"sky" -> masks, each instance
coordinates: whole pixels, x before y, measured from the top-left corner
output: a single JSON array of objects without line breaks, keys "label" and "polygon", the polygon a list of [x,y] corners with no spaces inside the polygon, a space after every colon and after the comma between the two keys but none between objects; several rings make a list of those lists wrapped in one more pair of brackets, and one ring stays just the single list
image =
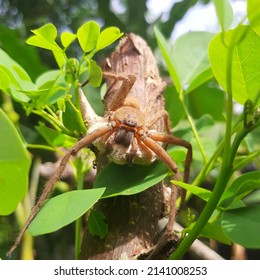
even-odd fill
[{"label": "sky", "polygon": [[[172,34],[172,39],[174,40],[184,34],[190,31],[199,31],[218,32],[219,30],[217,29],[218,25],[214,7],[212,3],[206,4],[208,5],[197,4],[187,12],[183,20],[177,23]],[[170,8],[171,8],[173,3],[179,2],[181,0],[149,0],[147,4],[150,13],[152,18],[157,18],[161,13],[163,14],[162,18],[166,20],[169,15]],[[246,0],[230,0],[234,13],[234,18],[238,21],[245,16],[246,12]]]}]

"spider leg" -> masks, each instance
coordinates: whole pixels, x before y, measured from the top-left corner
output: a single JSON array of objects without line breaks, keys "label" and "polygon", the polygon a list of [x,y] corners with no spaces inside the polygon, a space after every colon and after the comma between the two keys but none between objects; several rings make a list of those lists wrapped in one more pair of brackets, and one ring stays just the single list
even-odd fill
[{"label": "spider leg", "polygon": [[[146,136],[146,137],[141,138],[141,141],[155,153],[165,164],[169,166],[172,171],[175,172],[173,176],[174,180],[180,180],[180,175],[179,170],[177,165],[174,161],[158,143],[150,137]],[[177,187],[173,184],[174,188],[172,189],[171,200],[171,207],[175,207],[177,196]],[[173,210],[174,214],[174,215],[170,215],[169,220],[167,227],[171,229],[172,229],[174,222],[175,218],[175,210]]]},{"label": "spider leg", "polygon": [[[110,111],[114,111],[122,106],[129,92],[133,86],[136,80],[136,76],[132,75],[124,76],[114,74],[107,72],[102,73],[107,80],[109,79],[114,80],[109,87],[105,96],[106,101],[106,105],[109,109]],[[118,81],[122,81],[122,82],[119,88],[114,91],[113,94],[110,94],[113,88]]]},{"label": "spider leg", "polygon": [[156,141],[163,142],[168,144],[172,144],[183,147],[187,149],[187,154],[185,159],[184,178],[184,182],[187,183],[189,178],[190,168],[191,163],[192,159],[192,147],[190,143],[189,142],[182,139],[169,134],[164,134],[156,132],[150,132],[149,135],[149,137]]},{"label": "spider leg", "polygon": [[171,133],[170,128],[169,116],[167,111],[165,110],[162,110],[158,111],[148,123],[146,126],[149,128],[153,126],[156,122],[162,118],[163,118],[164,124],[165,129],[168,134],[170,134]]},{"label": "spider leg", "polygon": [[[148,257],[148,259],[153,259],[158,255],[159,255],[161,251],[170,240],[172,240],[172,230],[174,225],[176,214],[176,202],[178,195],[177,190],[177,186],[173,184],[171,186],[170,209],[169,218],[168,223],[165,230],[163,234],[160,238],[156,246],[152,252]],[[141,141],[155,153],[164,163],[170,167],[170,168],[174,173],[173,177],[175,180],[179,180],[180,178],[179,170],[176,164],[172,159],[166,152],[156,141],[151,138],[147,136],[143,136],[145,137],[141,137]]]},{"label": "spider leg", "polygon": [[11,248],[6,254],[9,258],[12,253],[17,247],[20,243],[23,236],[28,227],[35,217],[43,204],[49,196],[52,191],[54,186],[61,176],[69,160],[70,156],[75,154],[81,149],[86,146],[90,144],[95,140],[102,136],[111,131],[111,127],[107,125],[102,127],[95,130],[87,135],[76,143],[75,146],[68,150],[64,157],[62,158],[59,166],[54,174],[47,183],[40,197],[34,207],[33,207],[31,212],[24,225],[16,238],[14,245]]},{"label": "spider leg", "polygon": [[[180,180],[180,174],[178,168],[176,164],[173,160],[166,152],[156,141],[164,142],[169,144],[173,144],[177,145],[182,146],[188,149],[187,155],[185,161],[184,181],[187,182],[189,177],[189,173],[192,156],[192,148],[189,142],[183,140],[179,138],[175,137],[171,135],[167,135],[156,132],[149,132],[149,136],[145,135],[140,135],[140,140],[148,147],[166,164],[167,164],[174,173],[173,178],[175,180]],[[148,259],[152,259],[157,256],[167,243],[171,240],[172,236],[172,231],[176,215],[176,201],[178,197],[177,186],[173,184],[171,188],[170,208],[169,220],[164,233],[159,240],[155,248],[152,253],[148,257]],[[183,202],[183,195],[182,200]]]},{"label": "spider leg", "polygon": [[[149,136],[154,140],[157,141],[163,142],[168,144],[172,144],[183,147],[187,149],[187,152],[184,165],[184,176],[183,181],[186,183],[188,183],[190,171],[190,167],[192,160],[192,147],[190,143],[189,142],[182,139],[174,136],[170,134],[164,134],[156,132],[151,132]],[[186,194],[186,190],[182,190],[181,198],[180,209],[184,207],[185,200]]]}]

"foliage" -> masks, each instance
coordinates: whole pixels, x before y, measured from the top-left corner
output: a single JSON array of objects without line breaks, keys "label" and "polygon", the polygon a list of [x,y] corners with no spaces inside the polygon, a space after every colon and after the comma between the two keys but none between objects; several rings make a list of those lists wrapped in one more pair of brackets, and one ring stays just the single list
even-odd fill
[{"label": "foliage", "polygon": [[[101,32],[98,24],[92,20],[82,25],[75,34],[68,32],[63,32],[60,37],[62,47],[56,42],[57,30],[53,24],[47,24],[33,31],[34,35],[27,40],[28,44],[50,50],[53,54],[60,70],[50,70],[40,75],[34,82],[23,68],[13,60],[1,49],[1,56],[0,73],[1,81],[0,88],[10,96],[23,107],[27,115],[36,114],[46,123],[40,122],[35,130],[47,141],[45,145],[26,144],[19,135],[6,115],[1,110],[1,134],[12,140],[1,143],[1,182],[1,215],[7,215],[13,212],[24,196],[28,185],[29,165],[30,161],[26,152],[25,145],[31,148],[39,148],[61,152],[60,147],[68,148],[74,145],[78,137],[87,131],[81,115],[79,105],[79,99],[76,93],[80,82],[86,80],[93,87],[99,87],[103,78],[101,69],[92,58],[96,53],[116,41],[122,34],[117,27],[108,27]],[[41,211],[38,217],[29,229],[32,235],[37,235],[56,230],[74,221],[89,209],[101,196],[104,191],[101,187],[91,190],[80,190],[63,194],[47,201]],[[75,160],[73,165],[77,172],[78,189],[81,189],[83,174],[88,172],[90,166],[82,155],[81,161]],[[80,60],[66,57],[67,48],[77,39],[82,49],[82,56]],[[50,127],[45,126],[47,122]],[[50,219],[50,212],[53,219]],[[72,204],[76,207],[71,208]]]},{"label": "foliage", "polygon": [[0,134],[4,136],[7,141],[1,141],[0,170],[1,168],[0,179],[1,183],[0,188],[0,215],[7,215],[11,213],[15,210],[18,203],[24,196],[26,192],[28,184],[28,176],[30,165],[30,160],[27,152],[25,148],[17,131],[12,123],[0,108]]},{"label": "foliage", "polygon": [[[238,243],[248,248],[260,248],[258,236],[259,226],[259,199],[252,204],[248,198],[259,190],[259,171],[253,171],[241,174],[250,163],[259,168],[259,145],[257,141],[259,134],[259,76],[260,70],[259,43],[259,10],[254,0],[248,0],[248,17],[251,23],[245,26],[243,21],[232,30],[227,30],[232,22],[232,9],[228,1],[214,1],[221,31],[218,35],[205,32],[191,32],[180,37],[171,48],[160,29],[167,34],[164,24],[154,28],[156,39],[174,86],[169,86],[165,91],[166,107],[175,126],[174,134],[191,142],[194,150],[192,168],[193,183],[173,182],[188,191],[188,206],[192,196],[207,202],[199,217],[192,221],[186,216],[182,222],[186,224],[185,232],[189,232],[171,258],[176,259],[181,258],[195,239],[201,236],[214,239],[225,244]],[[8,215],[14,210],[25,194],[28,183],[30,161],[25,148],[55,151],[62,155],[63,149],[71,147],[87,130],[81,116],[77,89],[82,82],[89,81],[91,91],[101,86],[102,72],[93,56],[110,45],[123,35],[117,27],[110,27],[101,31],[99,25],[94,21],[89,21],[78,27],[77,32],[65,31],[58,36],[57,28],[50,23],[33,30],[33,35],[26,41],[30,45],[35,46],[51,51],[59,70],[49,70],[35,78],[4,51],[0,49],[0,89],[26,112],[27,117],[34,115],[40,119],[33,132],[38,136],[33,140],[24,134],[25,128],[19,126],[19,122],[15,119],[16,129],[6,115],[10,116],[10,111],[0,111],[0,132],[9,140],[0,142],[1,157],[0,181],[5,183],[0,185],[1,215]],[[170,171],[161,163],[157,162],[150,166],[134,167],[110,165],[100,173],[95,182],[93,190],[82,190],[84,177],[91,167],[92,156],[87,149],[79,154],[79,158],[70,161],[77,184],[77,190],[60,195],[48,200],[29,228],[30,234],[37,235],[56,230],[79,218],[83,213],[90,209],[97,200],[116,195],[130,195],[143,191],[166,177]],[[103,214],[92,211],[89,217],[91,232],[103,238],[108,230],[104,222]],[[183,149],[169,149],[169,153],[181,167],[185,153]],[[77,41],[81,54],[77,58],[69,56],[70,48],[74,48]],[[241,114],[234,114],[233,106],[234,102],[243,106],[244,110]],[[206,189],[202,186],[209,179],[210,188]],[[76,236],[76,244],[80,230],[77,225]],[[181,1],[182,5],[189,3],[197,1]],[[80,245],[76,245],[76,258]],[[127,172],[131,168],[136,172]],[[14,176],[18,171],[21,176]],[[37,144],[40,134],[41,140]],[[10,192],[17,195],[10,196]]]},{"label": "foliage", "polygon": [[[193,50],[187,54],[185,48],[179,48],[180,51],[176,54],[177,60],[171,57],[167,44],[158,29],[154,29],[161,50],[180,99],[184,100],[185,94],[189,93],[189,87],[196,87],[211,77],[210,68],[219,84],[227,94],[227,101],[226,124],[224,139],[217,146],[214,153],[208,158],[205,151],[205,146],[186,108],[184,108],[205,165],[192,184],[190,185],[174,181],[177,184],[208,202],[197,221],[184,230],[190,232],[170,258],[175,259],[181,258],[191,244],[199,235],[203,237],[206,225],[207,237],[219,240],[218,233],[222,231],[225,237],[225,242],[229,240],[240,244],[248,248],[259,248],[259,240],[254,233],[259,229],[259,206],[246,205],[243,200],[249,193],[259,188],[257,177],[259,173],[251,172],[240,176],[234,182],[232,176],[237,169],[236,161],[241,163],[238,150],[243,140],[252,130],[259,129],[259,99],[260,95],[259,80],[259,49],[260,39],[256,31],[259,27],[259,22],[255,23],[256,14],[252,15],[252,6],[257,4],[252,1],[248,1],[248,6],[252,5],[248,12],[248,16],[251,21],[251,25],[244,25],[240,24],[233,30],[225,30],[230,24],[232,16],[228,1],[214,1],[222,32],[214,36],[208,46],[209,62],[206,57],[207,45],[200,47],[199,55],[193,57]],[[203,180],[213,168],[218,167],[218,161],[222,162],[212,193],[199,187]],[[234,120],[233,114],[233,99],[244,106],[244,113]],[[240,169],[259,156],[259,148],[252,152],[248,150],[247,155],[250,160],[246,160],[239,165]],[[182,43],[190,46],[193,34],[189,33],[180,38],[175,45]],[[190,68],[178,61],[184,56],[194,65],[192,69],[196,75],[189,74]],[[202,64],[206,68],[195,67],[200,64],[203,50],[205,55],[204,57],[207,62]],[[211,224],[216,226],[209,230]],[[189,75],[187,80],[183,74]]]},{"label": "foliage", "polygon": [[39,213],[38,218],[30,225],[28,229],[30,233],[34,236],[51,232],[55,231],[64,226],[74,221],[81,216],[88,210],[92,207],[101,196],[105,189],[106,188],[98,188],[100,189],[84,190],[77,190],[64,193],[49,200]]}]

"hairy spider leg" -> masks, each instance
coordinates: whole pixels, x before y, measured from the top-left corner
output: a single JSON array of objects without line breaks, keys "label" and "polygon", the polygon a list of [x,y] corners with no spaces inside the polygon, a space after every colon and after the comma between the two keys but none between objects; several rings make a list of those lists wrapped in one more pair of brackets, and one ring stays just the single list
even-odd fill
[{"label": "hairy spider leg", "polygon": [[111,100],[109,101],[110,105],[110,111],[114,111],[123,106],[125,100],[127,96],[134,84],[136,80],[136,76],[133,75],[123,76],[118,75],[107,72],[103,72],[104,77],[107,78],[112,79],[114,80],[108,89],[106,94],[108,97],[111,90],[118,81],[122,81],[122,83],[120,87],[117,91],[117,92],[112,95],[114,96],[110,96]]},{"label": "hairy spider leg", "polygon": [[189,142],[182,139],[174,136],[170,134],[164,134],[156,132],[150,132],[149,137],[156,141],[163,142],[168,144],[172,144],[183,147],[187,149],[187,154],[185,159],[184,174],[184,182],[187,183],[188,183],[189,176],[190,172],[190,167],[192,160],[192,147],[190,143]]},{"label": "hairy spider leg", "polygon": [[[174,161],[166,152],[156,141],[164,142],[168,144],[173,144],[184,147],[188,150],[185,161],[184,182],[187,183],[188,181],[192,156],[192,147],[190,143],[184,140],[177,137],[171,135],[163,134],[156,132],[149,132],[149,135],[141,135],[140,140],[156,154],[165,164],[169,166],[172,171],[174,172],[173,179],[179,181],[180,179],[180,175],[178,167]],[[176,214],[176,207],[175,207],[178,196],[177,189],[176,185],[172,184],[171,190],[171,194],[170,203],[171,207],[169,216],[169,220],[164,233],[159,240],[155,248],[152,252],[148,257],[148,259],[151,259],[159,253],[162,248],[166,245],[168,241],[172,236],[172,230],[174,225]],[[186,192],[184,194],[184,197],[182,193],[181,206],[184,203]]]},{"label": "hairy spider leg", "polygon": [[86,146],[90,144],[95,140],[104,135],[110,132],[112,128],[107,125],[97,129],[87,135],[76,143],[75,146],[68,150],[64,157],[62,158],[58,168],[54,174],[47,183],[40,197],[34,207],[33,207],[31,212],[24,225],[16,238],[15,243],[7,253],[7,257],[10,257],[12,253],[17,247],[20,243],[23,236],[28,227],[35,217],[39,211],[42,205],[50,195],[54,187],[54,186],[61,176],[69,160],[70,156],[75,154],[81,149]]}]

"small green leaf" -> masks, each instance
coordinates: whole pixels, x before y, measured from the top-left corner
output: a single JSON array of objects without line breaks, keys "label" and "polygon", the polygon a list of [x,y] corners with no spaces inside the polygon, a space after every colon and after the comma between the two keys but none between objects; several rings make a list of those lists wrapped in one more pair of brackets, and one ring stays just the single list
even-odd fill
[{"label": "small green leaf", "polygon": [[56,28],[53,24],[49,23],[37,29],[31,31],[36,35],[29,37],[26,42],[27,44],[50,50],[52,51],[56,61],[61,69],[65,61],[65,56],[63,51],[55,41],[57,36],[57,30]]},{"label": "small green leaf", "polygon": [[187,190],[188,191],[204,200],[204,201],[208,201],[212,193],[211,192],[211,191],[192,185],[182,182],[174,180],[171,181],[171,182],[176,185]]},{"label": "small green leaf", "polygon": [[20,83],[21,89],[14,87],[16,86],[11,85],[11,95],[13,98],[15,100],[22,103],[28,103],[34,95],[38,92],[38,88],[37,87],[33,82],[29,81],[20,81]]},{"label": "small green leaf", "polygon": [[0,67],[0,89],[6,92],[10,87],[11,83],[11,81],[8,74],[2,69]]},{"label": "small green leaf", "polygon": [[258,249],[260,248],[260,240],[259,236],[260,228],[260,205],[254,205],[256,206],[243,207],[230,210],[224,212],[221,223],[223,231],[232,241],[232,242],[237,243],[247,248]]},{"label": "small green leaf", "polygon": [[27,44],[39,47],[50,50],[57,51],[62,51],[61,49],[55,41],[57,36],[57,30],[55,26],[53,24],[49,23],[43,26],[38,29],[32,30],[32,33],[36,34],[32,36],[26,41],[28,43]]},{"label": "small green leaf", "polygon": [[245,197],[247,195],[255,189],[259,189],[260,187],[260,171],[252,171],[254,172],[249,172],[242,175],[235,179],[233,183],[231,185],[223,195],[220,202],[220,206],[224,208],[226,208]]},{"label": "small green leaf", "polygon": [[85,53],[88,52],[92,51],[96,46],[97,42],[100,32],[100,28],[98,24],[94,21],[88,21],[79,28],[77,32],[77,35],[79,43],[82,49]]},{"label": "small green leaf", "polygon": [[200,237],[209,238],[216,240],[225,244],[230,245],[231,243],[230,239],[225,235],[222,228],[220,224],[216,223],[207,223],[203,229],[200,234]]},{"label": "small green leaf", "polygon": [[227,90],[227,64],[228,50],[227,45],[233,45],[234,49],[231,62],[232,68],[232,85],[233,97],[239,104],[244,104],[247,99],[254,100],[259,90],[260,66],[260,36],[252,30],[248,30],[248,26],[239,26],[238,28],[225,32],[224,34],[220,33],[213,38],[209,46],[209,56],[213,72],[218,82],[225,91]]},{"label": "small green leaf", "polygon": [[45,87],[47,86],[44,86],[50,82],[50,81],[55,82],[58,77],[59,76],[60,76],[62,72],[59,70],[51,70],[42,74],[36,79],[35,83],[38,88]]},{"label": "small green leaf", "polygon": [[29,226],[28,230],[30,234],[34,236],[49,233],[55,231],[69,224],[77,219],[81,216],[93,206],[98,200],[102,195],[105,189],[101,187],[100,189],[80,190],[71,191],[57,196],[46,201],[42,207],[38,214]]},{"label": "small green leaf", "polygon": [[34,103],[35,108],[41,108],[47,105],[51,105],[55,103],[62,98],[67,94],[67,86],[64,78],[64,74],[59,70],[53,70],[46,72],[41,75],[37,78],[36,83],[38,90],[34,96],[33,95],[35,103],[35,105]]},{"label": "small green leaf", "polygon": [[0,67],[3,79],[6,79],[6,74],[10,80],[9,81],[3,81],[2,81],[7,87],[8,83],[10,81],[10,82],[9,87],[11,84],[18,88],[22,88],[21,87],[20,83],[24,81],[31,81],[30,77],[29,76],[25,70],[16,62],[5,52],[1,49],[0,50],[0,56],[1,58],[0,63]]},{"label": "small green leaf", "polygon": [[108,46],[115,42],[118,39],[124,34],[122,33],[121,33],[119,28],[115,27],[109,27],[105,29],[101,32],[101,33],[98,38],[96,47],[96,51],[103,49]]},{"label": "small green leaf", "polygon": [[167,43],[165,39],[157,27],[154,27],[154,31],[156,38],[157,42],[163,57],[172,80],[175,87],[178,93],[180,93],[182,89],[180,78],[176,70],[175,65],[173,65],[171,52]]},{"label": "small green leaf", "polygon": [[222,30],[225,30],[229,28],[233,20],[233,12],[232,7],[228,0],[213,0],[215,7],[218,19],[220,25]]},{"label": "small green leaf", "polygon": [[94,87],[99,87],[102,81],[102,76],[103,78],[102,71],[102,70],[100,66],[93,60],[89,60],[89,66],[88,70],[89,74],[88,80],[89,78],[89,84]]},{"label": "small green leaf", "polygon": [[52,52],[57,63],[60,69],[62,69],[63,66],[66,60],[66,58],[63,52],[59,50],[52,50]]},{"label": "small green leaf", "polygon": [[0,146],[0,215],[8,215],[13,212],[16,208],[18,203],[22,200],[27,190],[28,184],[28,180],[30,164],[30,160],[29,156],[19,135],[16,129],[12,123],[7,117],[4,112],[0,108],[0,133],[1,137]]},{"label": "small green leaf", "polygon": [[90,214],[88,218],[88,228],[92,235],[95,235],[102,239],[107,236],[108,230],[108,226],[104,221],[105,217],[103,213],[95,210],[91,210]]},{"label": "small green leaf", "polygon": [[83,122],[81,115],[79,111],[73,104],[71,100],[72,99],[66,99],[65,102],[65,108],[66,108],[65,112],[63,112],[62,116],[63,120],[63,124],[64,124],[66,128],[72,131],[83,133],[85,133],[85,131],[82,131],[83,127],[82,128]]},{"label": "small green leaf", "polygon": [[39,126],[36,126],[36,130],[41,134],[48,143],[50,145],[54,147],[64,147],[69,148],[73,146],[77,141],[77,139],[65,134],[63,134],[57,131],[47,127],[42,123],[40,123]]},{"label": "small green leaf", "polygon": [[118,165],[111,163],[104,169],[100,172],[96,179],[94,183],[94,188],[106,187],[106,190],[102,197],[109,197],[121,195],[132,195],[141,192],[150,187],[158,183],[164,179],[167,175],[169,170],[165,165],[160,162],[156,162],[152,164],[147,166],[134,165],[132,166],[122,165]]},{"label": "small green leaf", "polygon": [[10,92],[11,97],[16,101],[22,103],[27,103],[31,100],[30,99],[27,95],[28,94],[23,93],[23,92],[13,85],[11,85]]},{"label": "small green leaf", "polygon": [[65,49],[66,48],[77,38],[77,35],[67,31],[66,31],[62,33],[61,36],[61,42]]}]

